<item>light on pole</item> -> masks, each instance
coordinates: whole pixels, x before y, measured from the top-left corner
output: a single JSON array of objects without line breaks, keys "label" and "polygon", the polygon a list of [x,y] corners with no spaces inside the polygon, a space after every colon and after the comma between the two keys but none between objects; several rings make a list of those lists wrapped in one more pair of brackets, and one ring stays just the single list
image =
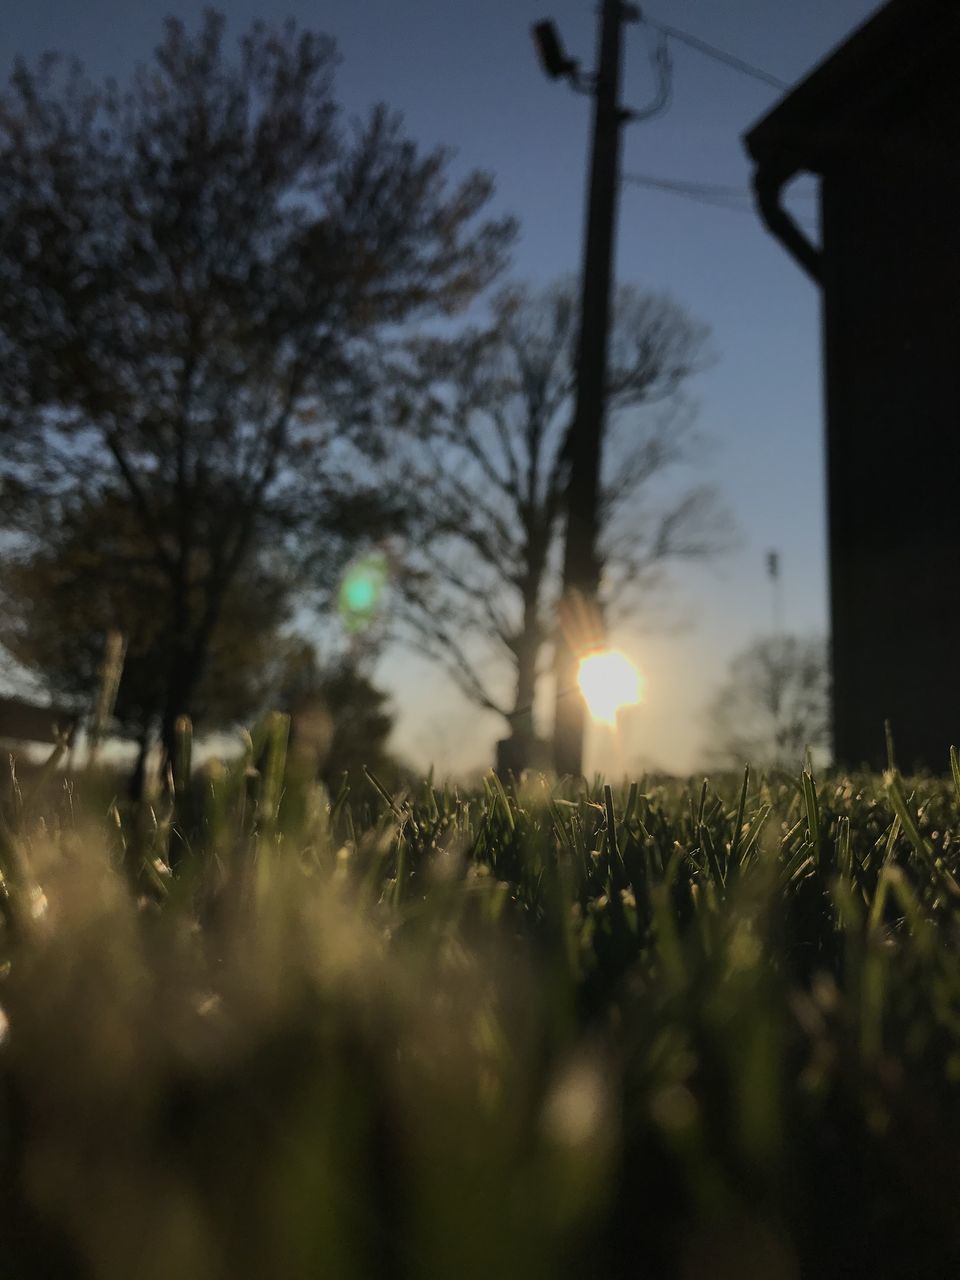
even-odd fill
[{"label": "light on pole", "polygon": [[575,60],[567,57],[563,49],[561,40],[554,21],[547,19],[534,24],[532,28],[533,39],[544,71],[551,79],[568,78],[576,83],[579,73],[579,63]]}]

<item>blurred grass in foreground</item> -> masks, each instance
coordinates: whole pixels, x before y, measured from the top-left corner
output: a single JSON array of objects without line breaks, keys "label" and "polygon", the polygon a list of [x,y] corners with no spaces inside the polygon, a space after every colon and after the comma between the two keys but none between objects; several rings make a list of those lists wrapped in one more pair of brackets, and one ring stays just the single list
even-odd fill
[{"label": "blurred grass in foreground", "polygon": [[52,776],[9,786],[4,797],[0,1078],[0,1275],[14,1277],[168,1278],[329,1277],[673,1277],[948,1276],[960,1274],[960,805],[954,783],[774,775],[693,786],[645,784],[581,791],[540,779],[506,790],[492,776],[475,795],[424,783],[416,794],[328,797],[286,765],[284,718],[264,724],[242,760],[189,775],[189,729],[182,727],[176,798],[131,812]]}]

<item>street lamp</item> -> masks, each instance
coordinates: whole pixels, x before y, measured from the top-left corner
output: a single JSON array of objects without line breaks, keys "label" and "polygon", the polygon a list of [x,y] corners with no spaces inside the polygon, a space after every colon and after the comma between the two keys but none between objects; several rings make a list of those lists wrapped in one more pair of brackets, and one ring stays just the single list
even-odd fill
[{"label": "street lamp", "polygon": [[564,78],[577,79],[579,72],[579,62],[566,56],[555,23],[548,18],[533,25],[532,33],[542,67],[547,75],[552,79]]}]

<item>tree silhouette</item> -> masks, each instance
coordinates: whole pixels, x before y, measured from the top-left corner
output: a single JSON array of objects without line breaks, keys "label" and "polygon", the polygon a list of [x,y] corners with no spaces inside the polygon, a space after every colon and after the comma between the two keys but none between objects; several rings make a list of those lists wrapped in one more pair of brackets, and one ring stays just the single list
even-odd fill
[{"label": "tree silhouette", "polygon": [[[34,542],[9,553],[0,567],[0,645],[58,701],[82,716],[90,713],[97,695],[107,634],[116,630],[124,639],[124,660],[113,716],[113,731],[137,741],[141,752],[132,787],[138,791],[146,755],[161,721],[166,693],[167,620],[156,601],[163,598],[164,580],[142,530],[122,496],[100,497],[71,505],[42,545]],[[209,730],[244,722],[260,712],[277,682],[276,664],[284,650],[283,629],[292,616],[297,581],[285,559],[259,547],[245,559],[224,599],[219,623],[211,637],[207,661],[193,691],[190,710],[198,728]]]},{"label": "tree silhouette", "polygon": [[79,70],[50,57],[31,70],[19,61],[0,105],[0,473],[7,526],[42,548],[80,494],[126,505],[156,578],[155,608],[163,638],[162,736],[169,749],[177,716],[193,712],[218,628],[245,565],[264,547],[298,554],[324,540],[332,525],[373,515],[372,492],[359,507],[347,500],[359,469],[355,455],[379,448],[370,401],[378,335],[413,318],[450,313],[470,300],[499,270],[514,228],[509,220],[480,221],[492,182],[477,172],[451,187],[445,150],[422,152],[404,135],[399,118],[381,105],[350,129],[340,122],[333,90],[334,43],[324,36],[256,23],[241,41],[236,61],[223,53],[223,18],[209,11],[195,36],[172,18],[151,64],[138,70],[127,89],[91,86]]},{"label": "tree silhouette", "polygon": [[722,765],[779,764],[793,769],[802,760],[807,749],[820,752],[830,750],[830,697],[827,646],[823,637],[766,636],[753,642],[732,660],[727,680],[709,708],[710,738],[708,752],[712,762]]},{"label": "tree silhouette", "polygon": [[[405,633],[421,651],[439,661],[470,700],[505,717],[512,731],[515,763],[527,763],[534,735],[533,708],[538,681],[548,671],[559,591],[558,569],[567,469],[565,448],[575,387],[576,288],[566,280],[539,293],[522,287],[506,290],[494,301],[490,323],[449,338],[420,339],[411,345],[394,391],[394,416],[414,443],[406,491],[423,495],[420,536],[410,550],[400,584],[398,611]],[[616,295],[608,387],[608,426],[601,507],[604,605],[610,624],[630,615],[645,600],[671,561],[709,555],[727,538],[726,520],[710,490],[700,486],[658,499],[655,492],[665,474],[695,454],[691,415],[680,392],[702,361],[705,332],[668,299],[623,286]],[[504,692],[502,675],[512,671],[512,689]]]},{"label": "tree silhouette", "polygon": [[361,774],[364,767],[395,781],[398,768],[386,749],[394,721],[387,694],[373,682],[365,662],[347,654],[321,664],[315,649],[308,641],[290,641],[279,663],[273,703],[291,713],[290,751],[293,768],[310,773],[322,780],[331,792],[336,792],[344,774],[348,775],[353,789],[363,794],[370,790]]}]

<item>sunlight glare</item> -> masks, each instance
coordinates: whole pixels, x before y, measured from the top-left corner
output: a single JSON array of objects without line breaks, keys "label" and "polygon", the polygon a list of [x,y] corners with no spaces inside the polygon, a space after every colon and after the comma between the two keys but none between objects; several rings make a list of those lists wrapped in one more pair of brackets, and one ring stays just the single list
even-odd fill
[{"label": "sunlight glare", "polygon": [[604,650],[589,654],[579,662],[578,683],[591,714],[596,721],[616,727],[617,711],[622,707],[635,704],[641,700],[643,682],[639,671],[625,655],[617,651]]}]

